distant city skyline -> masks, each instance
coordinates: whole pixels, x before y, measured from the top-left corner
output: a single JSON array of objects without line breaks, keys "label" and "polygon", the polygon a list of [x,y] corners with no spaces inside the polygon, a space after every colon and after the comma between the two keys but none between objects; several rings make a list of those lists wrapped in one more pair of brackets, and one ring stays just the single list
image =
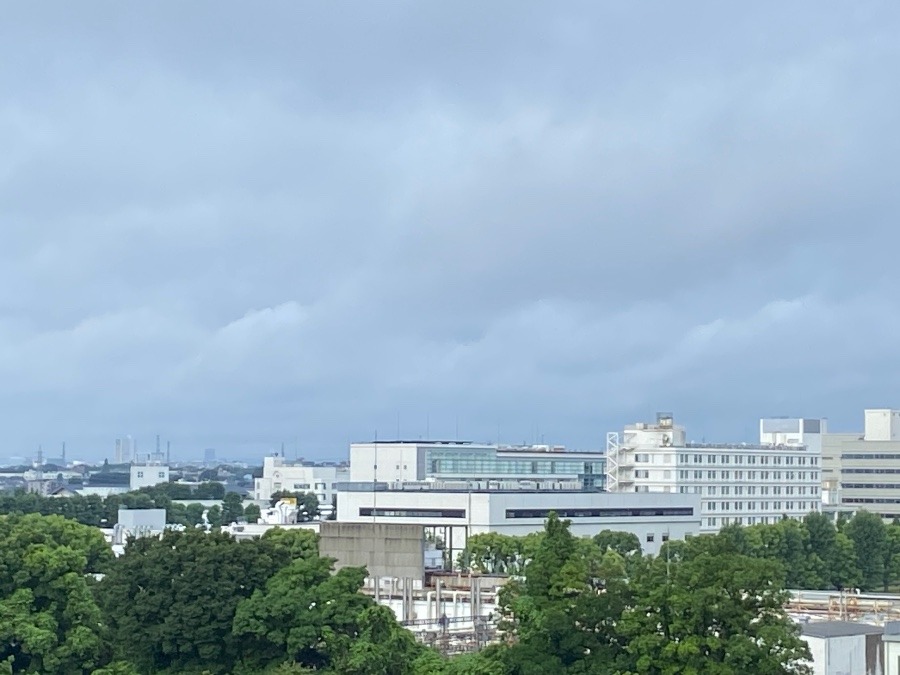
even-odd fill
[{"label": "distant city skyline", "polygon": [[[329,447],[303,443],[297,435],[281,440],[260,435],[257,442],[244,438],[228,443],[226,438],[214,435],[223,443],[213,447],[201,440],[185,446],[161,436],[163,453],[167,443],[171,443],[172,461],[207,461],[207,452],[213,449],[215,461],[261,461],[267,455],[281,452],[283,446],[287,459],[302,458],[312,461],[329,461],[346,459],[350,443],[377,440],[460,440],[478,443],[519,445],[538,444],[563,445],[571,449],[599,450],[605,448],[605,433],[620,430],[627,424],[654,421],[658,409],[629,419],[623,419],[620,424],[602,428],[592,444],[568,442],[564,434],[554,434],[534,426],[527,434],[506,436],[501,427],[499,438],[495,427],[493,438],[488,435],[466,434],[464,423],[460,425],[460,433],[456,435],[456,423],[449,433],[439,433],[431,427],[430,418],[424,422],[425,426],[420,433],[411,424],[409,433],[402,425],[398,437],[395,418],[394,428],[383,431],[374,429],[371,433],[350,439],[343,445]],[[718,434],[703,431],[698,423],[674,410],[674,416],[678,424],[686,426],[689,440],[694,441],[706,440],[712,442],[757,442],[759,437],[759,421],[763,418],[828,418],[830,433],[844,433],[863,432],[863,407],[849,415],[834,416],[811,414],[777,414],[752,416],[732,434],[727,429]],[[92,455],[88,445],[79,448],[67,441],[67,451],[70,460],[81,459],[93,461],[115,460],[115,437],[109,450],[101,449]],[[37,447],[30,457],[20,453],[5,454],[0,450],[0,462],[9,457],[34,458],[38,452]],[[157,434],[148,434],[145,443],[148,451]],[[140,441],[133,436],[127,435],[135,444]],[[47,444],[42,444],[47,457]],[[671,406],[662,409],[672,411]]]}]

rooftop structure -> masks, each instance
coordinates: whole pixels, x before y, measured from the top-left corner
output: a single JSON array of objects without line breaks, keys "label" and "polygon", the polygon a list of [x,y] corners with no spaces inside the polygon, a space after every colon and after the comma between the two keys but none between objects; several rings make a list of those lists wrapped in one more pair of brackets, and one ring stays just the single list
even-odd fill
[{"label": "rooftop structure", "polygon": [[254,499],[267,502],[277,492],[314,493],[319,503],[319,511],[325,518],[333,513],[334,492],[335,484],[349,479],[349,469],[345,464],[307,462],[303,460],[288,460],[279,455],[264,457],[263,476],[254,480]]}]

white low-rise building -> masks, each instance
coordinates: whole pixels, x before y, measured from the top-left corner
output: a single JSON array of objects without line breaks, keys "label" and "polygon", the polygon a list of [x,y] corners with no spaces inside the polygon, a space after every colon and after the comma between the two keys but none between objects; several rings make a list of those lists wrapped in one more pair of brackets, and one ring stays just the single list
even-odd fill
[{"label": "white low-rise building", "polygon": [[254,480],[254,499],[258,501],[268,501],[276,492],[314,493],[319,503],[319,510],[323,517],[333,514],[333,505],[336,483],[349,480],[349,467],[341,464],[319,464],[300,461],[289,461],[279,455],[264,457],[263,476]]},{"label": "white low-rise building", "polygon": [[557,485],[557,489],[486,488],[485,484],[459,485],[409,481],[393,483],[347,483],[341,485],[338,494],[337,522],[375,522],[423,525],[430,540],[442,542],[448,554],[445,564],[454,564],[470,535],[492,532],[520,536],[542,530],[551,511],[571,522],[571,532],[577,536],[593,536],[605,529],[635,533],[645,553],[656,554],[661,544],[670,539],[681,539],[700,532],[700,497],[693,494],[615,494],[587,491]]},{"label": "white low-rise building", "polygon": [[157,464],[132,464],[130,467],[130,483],[129,487],[132,491],[147,487],[152,487],[161,484],[168,483],[170,479],[170,470],[167,465]]},{"label": "white low-rise building", "polygon": [[716,444],[687,442],[685,428],[674,424],[671,414],[660,413],[655,424],[641,423],[627,426],[621,436],[616,432],[607,435],[607,487],[613,493],[662,493],[697,494],[701,500],[701,532],[715,532],[727,524],[747,525],[773,523],[784,517],[801,518],[812,512],[821,510],[821,445],[783,444]]},{"label": "white low-rise building", "polygon": [[585,490],[604,490],[606,476],[606,456],[604,451],[574,451],[558,445],[528,445],[518,446],[479,444],[463,441],[413,441],[397,440],[350,444],[350,482],[386,482],[440,480],[445,481],[475,480],[482,481],[578,481]]}]

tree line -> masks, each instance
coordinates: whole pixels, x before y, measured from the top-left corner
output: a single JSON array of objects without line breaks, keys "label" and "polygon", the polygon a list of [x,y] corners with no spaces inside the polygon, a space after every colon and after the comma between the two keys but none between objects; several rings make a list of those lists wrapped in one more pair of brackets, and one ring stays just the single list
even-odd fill
[{"label": "tree line", "polygon": [[[20,490],[7,493],[0,492],[0,514],[22,514],[59,515],[85,525],[100,527],[112,527],[116,524],[119,508],[135,509],[156,508],[166,509],[167,524],[195,527],[202,524],[204,510],[210,524],[216,527],[243,519],[254,523],[260,516],[260,508],[252,503],[244,506],[242,497],[238,493],[225,491],[225,486],[216,482],[208,482],[193,486],[174,483],[166,483],[121,494],[113,494],[104,498],[97,495],[76,495],[64,497],[45,496]],[[314,494],[278,493],[271,500],[273,504],[282,496],[295,496],[303,512],[303,519],[310,520],[319,515],[318,502]],[[214,505],[208,508],[199,503],[184,504],[174,500],[191,500],[223,500],[222,506]]]},{"label": "tree line", "polygon": [[189,529],[130,541],[123,555],[115,559],[98,529],[55,515],[0,515],[0,673],[139,675],[154,673],[196,675],[249,675],[303,673],[354,675],[620,675],[688,673],[726,675],[753,673],[806,675],[809,654],[785,612],[784,564],[777,559],[751,555],[737,530],[665,544],[659,557],[643,556],[631,535],[605,532],[591,539],[572,536],[568,523],[551,514],[541,535],[528,537],[528,557],[500,593],[498,614],[503,641],[474,654],[448,659],[423,645],[396,621],[392,611],[360,592],[367,572],[362,568],[333,569],[333,560],[319,556],[317,535],[308,531],[272,529],[259,539],[239,542],[223,533]]},{"label": "tree line", "polygon": [[[730,525],[722,529],[717,536],[728,540],[738,552],[749,557],[774,561],[782,572],[780,581],[786,588],[802,590],[857,589],[865,591],[887,591],[900,587],[900,520],[888,524],[875,514],[861,510],[850,518],[843,518],[836,523],[822,513],[811,513],[801,521],[786,518],[774,524],[761,524],[749,526]],[[534,557],[544,533],[535,533],[519,537],[492,533],[471,536],[457,563],[464,569],[481,573],[520,575]],[[626,558],[641,551],[641,544],[634,534],[605,530],[594,537],[594,542],[604,550],[611,549]]]}]

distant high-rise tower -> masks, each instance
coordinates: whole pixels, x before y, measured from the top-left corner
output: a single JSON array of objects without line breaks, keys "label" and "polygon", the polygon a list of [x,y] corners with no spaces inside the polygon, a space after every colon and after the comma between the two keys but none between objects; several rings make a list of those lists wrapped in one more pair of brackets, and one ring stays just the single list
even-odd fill
[{"label": "distant high-rise tower", "polygon": [[213,448],[208,448],[204,450],[204,464],[210,465],[216,463],[216,450]]},{"label": "distant high-rise tower", "polygon": [[124,438],[116,439],[115,452],[115,464],[123,464],[132,462],[135,458],[134,454],[135,450],[135,443],[131,436],[125,436]]}]

